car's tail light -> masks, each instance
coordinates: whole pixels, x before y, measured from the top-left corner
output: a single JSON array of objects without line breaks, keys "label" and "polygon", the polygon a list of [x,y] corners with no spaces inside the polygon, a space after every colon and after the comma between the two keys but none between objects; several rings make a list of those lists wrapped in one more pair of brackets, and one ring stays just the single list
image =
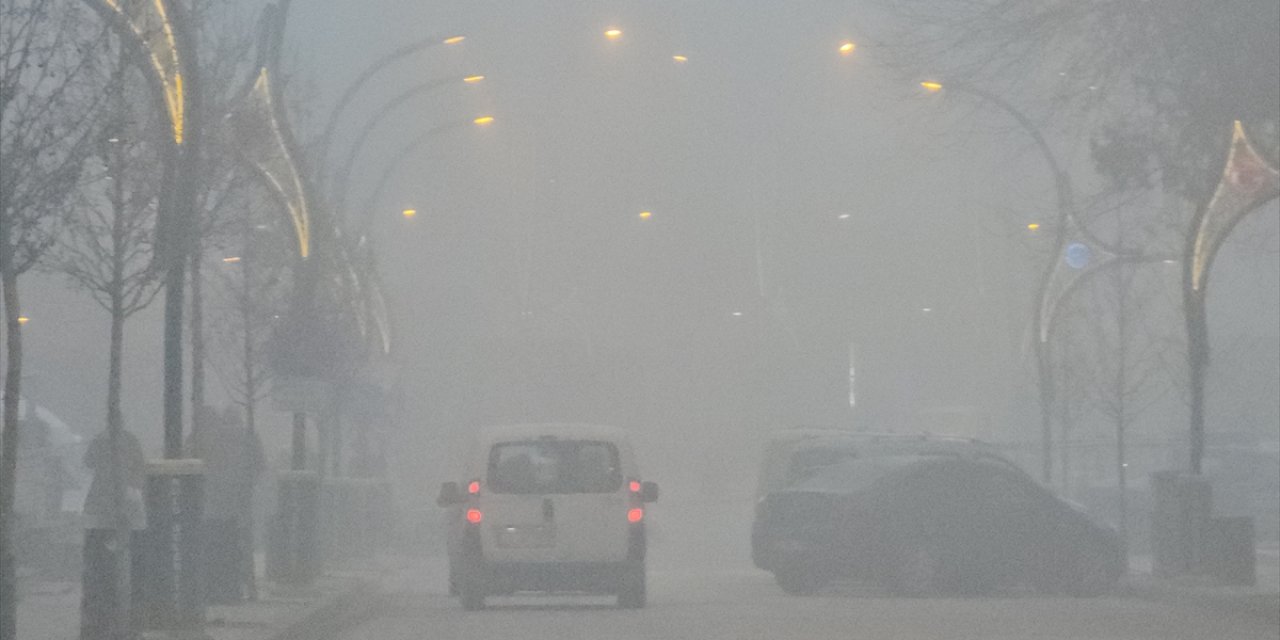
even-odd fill
[{"label": "car's tail light", "polygon": [[478,509],[472,508],[467,510],[465,516],[468,523],[473,524],[479,524],[483,519],[483,513]]},{"label": "car's tail light", "polygon": [[644,513],[643,508],[635,507],[629,510],[627,514],[628,523],[629,522],[634,524],[642,521]]}]

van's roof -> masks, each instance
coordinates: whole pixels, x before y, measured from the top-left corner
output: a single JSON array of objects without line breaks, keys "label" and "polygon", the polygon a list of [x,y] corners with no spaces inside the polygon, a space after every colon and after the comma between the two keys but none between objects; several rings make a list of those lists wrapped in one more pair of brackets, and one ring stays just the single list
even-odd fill
[{"label": "van's roof", "polygon": [[529,424],[503,425],[482,427],[477,433],[477,438],[482,444],[506,441],[514,441],[536,439],[542,437],[548,437],[560,439],[588,439],[621,442],[628,441],[626,431],[618,427],[603,425],[564,423],[547,423],[543,424]]}]

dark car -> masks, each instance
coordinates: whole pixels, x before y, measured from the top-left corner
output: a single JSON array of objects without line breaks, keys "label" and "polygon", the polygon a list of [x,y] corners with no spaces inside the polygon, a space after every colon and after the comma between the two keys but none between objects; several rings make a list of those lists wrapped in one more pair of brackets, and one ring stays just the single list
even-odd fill
[{"label": "dark car", "polygon": [[885,447],[843,448],[843,454],[828,454],[829,465],[806,464],[807,474],[785,488],[765,494],[758,503],[753,532],[753,556],[757,565],[774,573],[780,587],[791,594],[808,594],[841,577],[875,580],[902,596],[942,593],[982,594],[1003,586],[1027,584],[1047,593],[1094,595],[1109,589],[1126,569],[1125,551],[1118,535],[1051,493],[1010,462],[977,450],[910,447],[901,442]]}]

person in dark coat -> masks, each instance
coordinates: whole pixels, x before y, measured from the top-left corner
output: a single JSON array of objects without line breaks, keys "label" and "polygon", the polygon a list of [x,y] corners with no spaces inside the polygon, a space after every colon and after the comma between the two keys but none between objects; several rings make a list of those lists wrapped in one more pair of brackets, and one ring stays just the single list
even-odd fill
[{"label": "person in dark coat", "polygon": [[[112,459],[112,445],[108,429],[104,429],[91,441],[84,458],[84,465],[94,473],[83,508],[85,532],[81,611],[81,639],[86,640],[129,638],[132,632],[126,628],[113,634],[114,612],[119,601],[118,589],[129,588],[138,581],[120,575],[114,552],[127,543],[125,552],[128,556],[126,567],[137,574],[139,555],[131,552],[138,546],[132,541],[121,541],[122,528],[135,532],[146,529],[147,521],[142,493],[146,476],[146,461],[140,442],[129,432],[120,428],[114,465]],[[119,470],[123,483],[123,494],[117,497],[113,469]]]}]

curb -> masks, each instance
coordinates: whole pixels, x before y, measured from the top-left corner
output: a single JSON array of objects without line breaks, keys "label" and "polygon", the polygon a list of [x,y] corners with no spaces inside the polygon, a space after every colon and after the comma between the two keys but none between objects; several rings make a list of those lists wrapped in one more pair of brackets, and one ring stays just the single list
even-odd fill
[{"label": "curb", "polygon": [[1117,586],[1116,593],[1137,598],[1186,606],[1205,608],[1236,615],[1258,618],[1273,624],[1280,624],[1280,593],[1263,591],[1248,587],[1215,586],[1199,583],[1181,583],[1175,580],[1163,580],[1145,576],[1128,576]]},{"label": "curb", "polygon": [[383,592],[377,582],[368,580],[359,580],[352,587],[342,592],[326,598],[298,618],[268,637],[267,640],[318,640],[329,637],[369,618],[373,614]]}]

